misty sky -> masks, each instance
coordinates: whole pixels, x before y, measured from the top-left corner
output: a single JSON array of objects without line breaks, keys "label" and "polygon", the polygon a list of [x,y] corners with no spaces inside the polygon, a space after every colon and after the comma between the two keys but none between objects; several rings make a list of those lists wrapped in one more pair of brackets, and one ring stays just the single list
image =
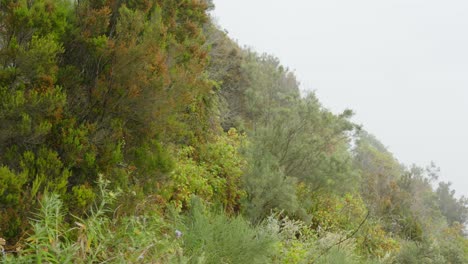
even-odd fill
[{"label": "misty sky", "polygon": [[458,194],[468,196],[468,17],[468,2],[461,0],[397,0],[387,1],[365,0],[281,0],[214,0],[216,8],[213,14],[221,27],[227,29],[231,38],[260,52],[266,52],[277,56],[283,64],[295,71],[303,89],[314,90],[324,106],[336,113],[350,107],[357,113],[353,121],[364,125],[365,129],[379,138],[400,161],[406,164],[414,163],[424,166],[433,160],[442,170],[441,180],[451,181]]}]

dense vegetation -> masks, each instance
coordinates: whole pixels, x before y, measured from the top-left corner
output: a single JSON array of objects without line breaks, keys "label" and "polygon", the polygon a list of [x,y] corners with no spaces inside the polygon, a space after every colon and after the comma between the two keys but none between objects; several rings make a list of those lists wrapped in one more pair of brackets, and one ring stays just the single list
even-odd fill
[{"label": "dense vegetation", "polygon": [[313,93],[301,95],[296,77],[274,57],[240,47],[212,22],[208,13],[213,4],[200,0],[30,0],[0,0],[0,244],[3,263],[353,263],[468,263],[468,241],[464,233],[468,215],[468,199],[456,197],[449,183],[438,182],[438,168],[432,164],[426,168],[403,165],[373,136],[350,121],[352,110],[335,115],[322,106]]}]

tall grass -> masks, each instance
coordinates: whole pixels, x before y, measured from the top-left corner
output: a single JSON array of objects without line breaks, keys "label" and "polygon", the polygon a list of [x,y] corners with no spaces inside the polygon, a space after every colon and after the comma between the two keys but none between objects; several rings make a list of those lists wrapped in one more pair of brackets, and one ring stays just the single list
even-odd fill
[{"label": "tall grass", "polygon": [[[200,201],[194,203],[193,209],[185,215],[176,214],[174,219],[168,220],[155,211],[148,211],[141,215],[136,215],[114,218],[112,213],[109,209],[117,194],[106,190],[106,183],[102,181],[100,200],[93,208],[85,219],[77,218],[71,226],[66,222],[62,202],[57,195],[51,194],[44,195],[39,212],[31,222],[32,228],[30,236],[25,240],[25,249],[15,256],[8,255],[2,259],[4,263],[141,263],[270,263],[269,258],[274,252],[275,237],[261,228],[253,227],[241,217],[230,218],[222,212],[216,212],[207,210],[202,206]],[[181,237],[176,236],[176,228],[183,231]]]},{"label": "tall grass", "polygon": [[31,221],[32,229],[32,235],[27,238],[26,243],[27,247],[21,254],[21,256],[17,258],[8,257],[4,259],[4,263],[55,263],[59,264],[64,263],[73,263],[74,255],[78,248],[69,238],[69,234],[71,230],[67,231],[64,224],[64,216],[62,212],[62,203],[58,196],[59,195],[45,195],[40,207],[40,211],[36,215],[35,219]]},{"label": "tall grass", "polygon": [[55,263],[59,264],[70,263],[180,263],[178,254],[181,250],[178,242],[171,234],[172,227],[164,221],[163,217],[155,212],[149,212],[145,215],[139,216],[129,216],[114,220],[111,213],[109,216],[109,205],[115,200],[116,194],[107,190],[105,181],[100,183],[101,197],[100,202],[94,206],[87,217],[82,219],[77,217],[73,227],[69,227],[64,220],[64,215],[61,201],[57,195],[47,193],[42,200],[40,209],[35,218],[31,222],[32,228],[30,236],[26,240],[25,249],[19,252],[17,256],[8,255],[3,259],[3,263]]}]

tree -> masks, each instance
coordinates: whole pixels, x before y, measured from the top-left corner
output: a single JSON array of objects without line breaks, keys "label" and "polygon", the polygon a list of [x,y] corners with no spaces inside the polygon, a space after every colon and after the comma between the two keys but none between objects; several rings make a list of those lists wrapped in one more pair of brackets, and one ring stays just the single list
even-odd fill
[{"label": "tree", "polygon": [[468,218],[468,201],[465,197],[457,198],[455,196],[455,190],[450,189],[451,183],[440,182],[438,187],[436,191],[438,205],[441,212],[445,217],[449,225],[452,225],[456,223],[465,224]]},{"label": "tree", "polygon": [[297,181],[293,178],[286,175],[280,166],[276,158],[267,151],[269,150],[253,145],[249,151],[248,160],[249,167],[244,178],[244,187],[247,193],[246,202],[244,205],[246,214],[252,221],[257,223],[261,221],[266,217],[276,211],[282,211],[291,216],[300,215],[302,210],[299,206],[297,194]]},{"label": "tree", "polygon": [[2,127],[0,134],[0,173],[1,183],[0,228],[7,238],[13,238],[24,231],[26,218],[36,198],[44,189],[62,194],[66,192],[67,182],[71,174],[68,168],[62,162],[57,151],[54,147],[54,140],[58,135],[56,129],[64,119],[63,113],[65,108],[66,98],[63,88],[57,84],[58,58],[64,51],[60,41],[68,25],[67,17],[70,11],[67,1],[13,1],[5,0],[0,3],[0,120]]}]

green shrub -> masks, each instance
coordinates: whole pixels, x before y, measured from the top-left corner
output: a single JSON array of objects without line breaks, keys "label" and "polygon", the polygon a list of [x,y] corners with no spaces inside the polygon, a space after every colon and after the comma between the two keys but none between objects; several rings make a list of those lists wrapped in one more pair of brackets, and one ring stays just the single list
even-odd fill
[{"label": "green shrub", "polygon": [[383,259],[387,258],[395,252],[397,252],[400,246],[397,240],[389,233],[385,231],[382,225],[379,221],[373,220],[368,220],[367,222],[361,229],[357,236],[358,247],[361,254],[367,256],[371,257],[375,257]]},{"label": "green shrub", "polygon": [[297,182],[294,178],[288,177],[280,166],[276,158],[272,155],[259,149],[252,148],[249,154],[249,168],[244,177],[244,187],[247,193],[247,196],[244,202],[245,214],[252,222],[259,223],[274,211],[282,211],[289,215],[300,214],[299,202],[297,198]]},{"label": "green shrub", "polygon": [[190,212],[184,219],[183,238],[184,255],[191,257],[189,263],[237,263],[241,264],[248,263],[268,263],[268,257],[273,254],[275,238],[269,233],[263,231],[259,228],[253,227],[246,221],[239,216],[231,218],[222,213],[216,213],[211,211],[205,210],[198,199],[194,199],[192,203],[192,208]]},{"label": "green shrub", "polygon": [[264,224],[264,228],[275,234],[280,239],[276,247],[276,253],[272,259],[274,263],[285,263],[289,264],[296,263],[306,263],[311,257],[312,253],[314,253],[317,240],[316,232],[310,229],[303,221],[290,219],[286,216],[285,218],[279,214],[269,215]]},{"label": "green shrub", "polygon": [[360,263],[354,258],[350,257],[348,252],[341,250],[338,248],[333,248],[325,254],[319,258],[316,262],[318,264],[355,264]]},{"label": "green shrub", "polygon": [[417,264],[421,263],[434,264],[440,264],[447,263],[445,259],[439,253],[439,251],[435,244],[428,241],[423,241],[422,243],[418,243],[413,241],[407,241],[402,243],[402,247],[400,251],[395,258],[394,263],[403,264]]},{"label": "green shrub", "polygon": [[316,251],[313,258],[317,263],[344,264],[359,263],[360,258],[356,253],[356,242],[354,238],[348,237],[346,234],[332,233],[327,232],[322,234],[320,238],[317,240]]},{"label": "green shrub", "polygon": [[440,242],[440,252],[442,256],[446,259],[447,263],[456,264],[468,263],[468,240],[463,235],[464,226],[456,222],[452,226],[445,229],[439,238]]},{"label": "green shrub", "polygon": [[205,200],[217,204],[223,205],[226,211],[231,212],[239,211],[241,198],[245,196],[244,191],[240,188],[241,182],[241,178],[245,161],[238,151],[242,138],[233,128],[226,133],[215,137],[213,141],[206,144],[199,150],[191,146],[180,147],[175,151],[176,165],[170,176],[169,182],[161,190],[161,194],[165,199],[170,201],[180,208],[184,208],[189,207],[192,195],[196,195]]}]

